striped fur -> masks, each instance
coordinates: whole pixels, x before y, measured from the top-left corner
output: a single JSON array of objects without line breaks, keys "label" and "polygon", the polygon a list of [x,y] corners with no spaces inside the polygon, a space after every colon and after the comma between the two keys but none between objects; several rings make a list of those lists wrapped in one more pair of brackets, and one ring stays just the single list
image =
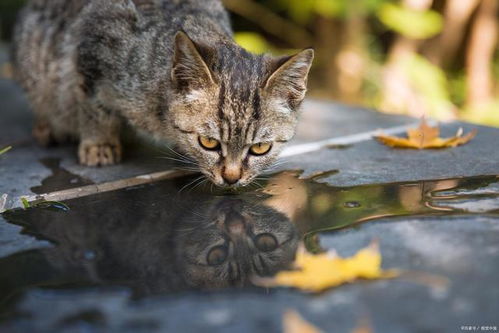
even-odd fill
[{"label": "striped fur", "polygon": [[[62,141],[70,136],[80,141],[79,158],[81,163],[88,165],[104,165],[118,163],[121,157],[120,130],[123,121],[127,121],[132,127],[152,138],[172,143],[198,166],[200,170],[216,184],[224,185],[223,173],[228,167],[240,169],[240,179],[236,185],[245,185],[274,161],[283,143],[293,136],[298,116],[298,109],[306,90],[306,80],[313,56],[313,50],[305,50],[292,57],[274,58],[267,55],[252,55],[234,43],[227,13],[218,0],[32,0],[23,11],[15,31],[15,44],[13,56],[16,77],[28,94],[36,117],[34,133],[40,142]],[[259,157],[248,155],[248,148],[254,143],[271,142],[274,146],[269,154]],[[220,140],[222,149],[218,152],[206,151],[197,143],[200,135]]]}]

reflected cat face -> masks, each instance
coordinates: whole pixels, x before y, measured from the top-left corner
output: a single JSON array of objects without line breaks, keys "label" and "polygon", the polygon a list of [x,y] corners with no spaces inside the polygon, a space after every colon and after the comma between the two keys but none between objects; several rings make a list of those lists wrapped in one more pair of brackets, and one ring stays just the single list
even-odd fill
[{"label": "reflected cat face", "polygon": [[175,243],[176,261],[186,281],[192,286],[203,288],[213,288],[231,286],[241,286],[249,284],[252,276],[267,276],[289,266],[294,258],[298,243],[298,235],[294,226],[287,217],[271,208],[261,205],[254,205],[241,200],[224,198],[217,203],[193,213],[189,219],[182,222],[182,227],[175,231]]},{"label": "reflected cat face", "polygon": [[39,212],[33,216],[36,226],[36,233],[57,243],[56,247],[45,249],[44,253],[52,267],[73,277],[94,283],[115,283],[133,286],[136,295],[144,295],[195,288],[206,289],[248,285],[252,276],[266,276],[289,267],[293,260],[299,241],[299,234],[287,216],[253,199],[236,197],[188,196],[180,198],[166,198],[167,203],[152,209],[150,205],[142,203],[165,194],[160,186],[157,192],[146,188],[133,190],[138,192],[132,195],[130,191],[118,193],[128,199],[126,208],[119,210],[110,210],[108,201],[86,202],[64,214],[48,211]]}]

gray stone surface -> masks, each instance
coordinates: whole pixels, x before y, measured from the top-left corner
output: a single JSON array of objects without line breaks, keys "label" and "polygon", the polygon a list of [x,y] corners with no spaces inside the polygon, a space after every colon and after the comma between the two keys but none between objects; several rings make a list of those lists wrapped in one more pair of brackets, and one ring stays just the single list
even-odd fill
[{"label": "gray stone surface", "polygon": [[[339,186],[349,186],[365,184],[438,179],[454,177],[465,177],[481,175],[493,175],[499,173],[499,150],[496,146],[499,142],[499,129],[461,123],[453,123],[449,124],[442,124],[442,137],[453,136],[460,126],[467,132],[473,129],[478,129],[478,135],[471,141],[465,145],[450,149],[415,150],[411,149],[394,149],[383,145],[373,140],[357,143],[348,148],[340,149],[326,149],[302,155],[286,158],[287,162],[281,168],[301,169],[305,170],[305,174],[313,174],[320,171],[331,170],[336,170],[340,172],[325,179],[332,184]],[[354,112],[351,117],[355,117]]]},{"label": "gray stone surface", "polygon": [[[321,246],[335,249],[342,255],[351,255],[376,237],[379,241],[385,268],[397,268],[413,273],[404,278],[357,283],[340,287],[329,292],[314,296],[283,289],[266,292],[261,290],[231,290],[201,294],[183,293],[131,302],[126,290],[95,290],[72,292],[33,291],[21,302],[20,309],[33,315],[31,319],[20,320],[15,325],[2,327],[10,332],[47,332],[56,328],[58,332],[71,332],[89,329],[94,332],[279,332],[283,312],[290,308],[298,310],[303,316],[326,332],[351,332],[362,318],[368,318],[375,332],[393,333],[410,332],[459,332],[462,325],[499,325],[499,283],[497,279],[497,270],[499,266],[499,218],[482,217],[469,219],[454,217],[402,220],[382,220],[364,225],[361,229],[338,232],[321,236]],[[448,280],[447,285],[425,282],[420,277],[426,273]],[[99,321],[69,320],[82,313],[94,313]]]},{"label": "gray stone surface", "polygon": [[297,144],[322,140],[332,138],[336,138],[383,128],[386,128],[415,123],[416,120],[410,117],[389,115],[380,113],[373,110],[328,102],[319,100],[308,100],[304,102],[303,113],[297,130],[297,134],[291,144]]}]

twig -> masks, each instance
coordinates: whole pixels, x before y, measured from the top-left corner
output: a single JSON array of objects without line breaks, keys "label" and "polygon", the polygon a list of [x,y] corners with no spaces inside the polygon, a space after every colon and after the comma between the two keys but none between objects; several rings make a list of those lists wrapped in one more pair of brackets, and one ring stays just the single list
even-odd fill
[{"label": "twig", "polygon": [[[99,184],[91,185],[53,192],[37,195],[28,195],[17,198],[13,208],[22,207],[19,203],[25,202],[50,201],[63,201],[87,196],[121,189],[128,187],[152,183],[157,181],[169,179],[191,174],[190,172],[175,170],[168,170],[165,171],[147,174],[125,179],[109,182]],[[5,211],[5,207],[0,207],[1,208],[0,212]],[[6,201],[6,196],[2,197],[2,201]]]}]

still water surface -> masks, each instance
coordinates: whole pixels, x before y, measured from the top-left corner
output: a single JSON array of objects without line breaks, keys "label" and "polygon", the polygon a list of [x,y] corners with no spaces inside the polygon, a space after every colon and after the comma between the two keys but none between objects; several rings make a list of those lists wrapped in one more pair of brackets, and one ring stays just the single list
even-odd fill
[{"label": "still water surface", "polygon": [[[33,288],[66,289],[99,286],[124,286],[132,289],[134,298],[185,290],[197,290],[249,286],[253,276],[268,276],[290,267],[299,244],[304,244],[310,252],[320,252],[320,234],[346,228],[358,227],[364,222],[390,217],[440,216],[477,214],[499,216],[499,176],[485,176],[468,178],[346,187],[334,187],[320,182],[321,174],[311,179],[301,179],[299,171],[287,171],[275,175],[249,189],[228,193],[208,186],[184,187],[195,178],[184,177],[66,201],[69,210],[59,204],[7,212],[2,215],[7,221],[25,227],[23,232],[37,238],[50,241],[53,247],[20,252],[0,260],[0,313],[9,314],[24,292]],[[64,173],[65,181],[81,184],[88,183]],[[44,185],[53,186],[50,178]]]}]

